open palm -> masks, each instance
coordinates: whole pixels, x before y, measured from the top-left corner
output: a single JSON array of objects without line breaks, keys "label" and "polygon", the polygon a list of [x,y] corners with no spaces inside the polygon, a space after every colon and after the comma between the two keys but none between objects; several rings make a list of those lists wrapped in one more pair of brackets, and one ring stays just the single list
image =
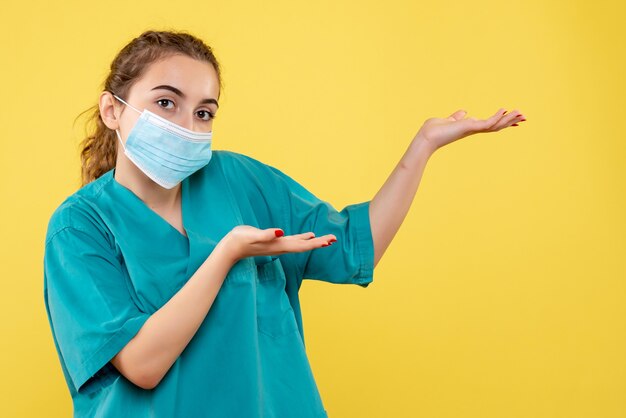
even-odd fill
[{"label": "open palm", "polygon": [[231,230],[222,240],[229,250],[229,253],[237,260],[245,257],[261,255],[278,255],[291,252],[302,252],[324,247],[328,246],[337,241],[335,234],[326,234],[317,238],[312,231],[293,235],[283,235],[284,233],[280,228],[274,228],[260,229],[250,225],[238,225]]},{"label": "open palm", "polygon": [[505,110],[501,108],[493,115],[487,119],[477,119],[473,117],[466,117],[467,113],[465,110],[458,110],[446,118],[430,118],[426,120],[416,135],[422,138],[431,147],[433,152],[437,149],[464,137],[477,133],[486,132],[495,132],[510,126],[518,126],[517,122],[526,121],[524,117],[519,111],[515,110],[507,114]]}]

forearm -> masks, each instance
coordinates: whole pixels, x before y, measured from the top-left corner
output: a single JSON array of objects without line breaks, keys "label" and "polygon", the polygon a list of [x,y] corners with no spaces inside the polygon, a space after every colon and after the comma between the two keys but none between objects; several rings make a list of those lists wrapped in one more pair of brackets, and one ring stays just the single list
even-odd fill
[{"label": "forearm", "polygon": [[224,247],[219,244],[187,282],[172,298],[149,318],[134,338],[114,357],[113,364],[126,376],[140,387],[151,389],[157,385],[188,344],[199,328],[213,303],[225,278],[235,261],[226,252]]},{"label": "forearm", "polygon": [[427,162],[434,151],[417,135],[410,144],[403,156],[381,188],[371,201],[369,211],[374,248],[374,265],[376,265],[386,250],[399,229],[408,212],[419,185]]}]

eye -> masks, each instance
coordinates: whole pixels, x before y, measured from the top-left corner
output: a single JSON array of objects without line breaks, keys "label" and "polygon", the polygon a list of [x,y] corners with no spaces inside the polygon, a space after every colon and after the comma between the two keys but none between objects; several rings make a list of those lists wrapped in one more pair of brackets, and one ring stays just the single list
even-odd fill
[{"label": "eye", "polygon": [[167,105],[163,106],[162,103],[165,102],[169,102],[173,104],[175,103],[172,100],[168,99],[160,99],[155,103],[158,103],[162,108],[171,109],[171,107],[167,107]]},{"label": "eye", "polygon": [[201,110],[197,112],[201,119],[208,121],[212,119],[215,119],[215,114],[206,110]]}]

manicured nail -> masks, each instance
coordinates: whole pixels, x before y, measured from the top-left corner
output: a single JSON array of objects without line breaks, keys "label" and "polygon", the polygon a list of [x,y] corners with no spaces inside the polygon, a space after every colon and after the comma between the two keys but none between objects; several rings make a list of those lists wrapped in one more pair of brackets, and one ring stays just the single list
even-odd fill
[{"label": "manicured nail", "polygon": [[510,126],[520,126],[516,123],[515,123]]},{"label": "manicured nail", "polygon": [[332,239],[328,242],[332,243],[338,241],[336,239]]},{"label": "manicured nail", "polygon": [[284,236],[284,232],[281,230],[275,230],[275,234],[277,238],[278,237]]},{"label": "manicured nail", "polygon": [[526,121],[526,119],[521,119],[520,122],[522,121]]},{"label": "manicured nail", "polygon": [[326,247],[330,245],[331,244],[323,244],[322,247]]}]

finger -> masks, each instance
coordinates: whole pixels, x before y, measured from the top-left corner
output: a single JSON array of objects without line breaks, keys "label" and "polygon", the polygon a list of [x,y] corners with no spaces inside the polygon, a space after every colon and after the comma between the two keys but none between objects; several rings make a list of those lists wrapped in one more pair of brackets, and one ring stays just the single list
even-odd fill
[{"label": "finger", "polygon": [[318,238],[322,241],[322,245],[320,246],[325,247],[331,245],[335,242],[337,242],[337,238],[332,234],[328,234],[326,235]]},{"label": "finger", "polygon": [[489,119],[493,119],[496,121],[500,120],[507,112],[508,111],[503,108],[501,108]]},{"label": "finger", "polygon": [[[300,240],[291,240],[297,244],[294,245],[299,245],[303,248],[310,249],[317,248],[330,245],[338,240],[333,234],[328,234],[319,237],[299,239]],[[287,244],[290,245],[291,243]]]},{"label": "finger", "polygon": [[524,117],[518,110],[513,110],[508,114],[504,116],[493,126],[491,130],[496,131],[500,130],[513,124],[520,121]]},{"label": "finger", "polygon": [[305,233],[297,234],[285,236],[282,238],[287,239],[310,239],[315,237],[315,234],[312,232],[307,232]]},{"label": "finger", "polygon": [[468,113],[464,110],[460,109],[450,115],[448,118],[454,121],[463,119],[466,115]]},{"label": "finger", "polygon": [[488,119],[484,121],[482,128],[484,132],[485,131],[489,132],[498,130],[503,124],[503,120],[508,120],[509,115],[507,115],[507,110],[500,108],[497,112]]},{"label": "finger", "polygon": [[[465,135],[472,133],[490,131],[491,129],[507,111],[501,108],[497,112],[487,119],[478,119],[474,117],[470,117],[460,120],[463,125],[459,125]],[[466,117],[466,112],[462,111],[457,111],[450,117],[452,118],[457,117],[462,114]]]},{"label": "finger", "polygon": [[324,235],[317,238],[325,242],[336,242],[337,240],[336,236],[333,234],[328,234]]},{"label": "finger", "polygon": [[263,240],[270,241],[284,236],[284,232],[282,229],[278,228],[269,228],[261,231],[261,237]]},{"label": "finger", "polygon": [[308,251],[333,245],[333,243],[337,241],[337,239],[330,235],[328,236],[313,238],[308,240],[304,240],[294,241],[286,243],[287,247],[292,251]]},{"label": "finger", "polygon": [[504,110],[506,109],[500,108],[490,117],[484,120],[479,120],[480,124],[485,125],[482,127],[491,127],[495,125],[506,113],[508,111]]},{"label": "finger", "polygon": [[331,242],[335,242],[338,240],[334,234],[327,234],[316,238],[314,232],[308,232],[306,233],[286,236],[282,239],[288,240],[305,241],[312,241],[313,243],[317,243],[321,242],[326,243]]}]

